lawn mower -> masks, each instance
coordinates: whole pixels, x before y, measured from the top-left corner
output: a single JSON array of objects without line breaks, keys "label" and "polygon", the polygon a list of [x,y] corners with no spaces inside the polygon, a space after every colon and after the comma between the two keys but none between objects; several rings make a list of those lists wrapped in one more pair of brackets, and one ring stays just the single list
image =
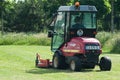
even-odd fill
[{"label": "lawn mower", "polygon": [[97,33],[97,23],[96,16],[97,10],[95,6],[85,5],[80,5],[80,2],[76,2],[75,5],[71,6],[60,6],[57,12],[54,16],[51,22],[50,27],[52,27],[52,29],[48,31],[48,37],[51,37],[51,50],[53,53],[53,57],[51,62],[49,59],[41,59],[39,54],[36,55],[36,59],[35,64],[37,67],[46,68],[51,67],[57,69],[66,69],[70,68],[73,71],[79,71],[83,69],[94,69],[97,64],[100,68],[100,70],[109,71],[111,70],[112,62],[111,64],[111,59],[108,57],[101,57],[101,59],[99,59],[99,57],[102,52],[101,45],[100,43],[95,37]]}]

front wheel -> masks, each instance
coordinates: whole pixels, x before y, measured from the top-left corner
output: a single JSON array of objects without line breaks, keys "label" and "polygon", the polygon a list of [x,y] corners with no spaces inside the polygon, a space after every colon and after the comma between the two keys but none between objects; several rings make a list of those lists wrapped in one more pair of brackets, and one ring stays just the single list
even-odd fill
[{"label": "front wheel", "polygon": [[77,57],[73,57],[71,60],[70,65],[70,69],[73,71],[80,71],[82,69],[82,65],[80,59]]},{"label": "front wheel", "polygon": [[52,59],[53,64],[53,68],[58,69],[66,69],[67,67],[67,65],[65,61],[65,57],[61,55],[57,54],[56,53],[53,57],[53,61]]},{"label": "front wheel", "polygon": [[102,57],[99,64],[100,70],[105,71],[110,71],[111,69],[112,63],[109,57]]}]

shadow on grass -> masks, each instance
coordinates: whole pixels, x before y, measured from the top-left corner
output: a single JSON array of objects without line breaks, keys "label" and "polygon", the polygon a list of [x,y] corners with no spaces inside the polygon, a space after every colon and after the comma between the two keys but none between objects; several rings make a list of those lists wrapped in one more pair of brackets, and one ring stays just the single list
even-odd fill
[{"label": "shadow on grass", "polygon": [[120,54],[120,52],[113,52],[110,51],[106,52],[101,53],[103,54]]},{"label": "shadow on grass", "polygon": [[69,69],[64,70],[58,69],[48,68],[44,69],[46,68],[33,68],[35,69],[27,70],[26,73],[37,74],[43,74],[56,73],[62,73],[60,72],[65,73],[84,73],[88,72],[86,73],[90,72],[88,73],[95,72],[102,72],[104,71],[96,70],[88,69],[84,69],[80,71],[77,72],[69,70]]},{"label": "shadow on grass", "polygon": [[70,72],[66,70],[61,70],[49,68],[44,69],[46,68],[35,68],[33,69],[25,71],[28,73],[37,74],[42,74],[55,73],[66,72]]},{"label": "shadow on grass", "polygon": [[84,69],[79,72],[87,73],[90,72],[88,73],[97,72],[104,72],[100,70],[88,69]]}]

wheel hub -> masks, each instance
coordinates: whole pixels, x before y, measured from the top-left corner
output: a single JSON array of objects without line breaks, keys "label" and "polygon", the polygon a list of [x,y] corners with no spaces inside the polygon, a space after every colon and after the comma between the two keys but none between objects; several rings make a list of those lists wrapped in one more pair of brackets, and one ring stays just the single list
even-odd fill
[{"label": "wheel hub", "polygon": [[70,69],[74,71],[75,69],[75,62],[73,61],[71,61],[70,67],[72,68]]},{"label": "wheel hub", "polygon": [[54,67],[57,68],[58,66],[58,58],[56,56],[54,59]]}]

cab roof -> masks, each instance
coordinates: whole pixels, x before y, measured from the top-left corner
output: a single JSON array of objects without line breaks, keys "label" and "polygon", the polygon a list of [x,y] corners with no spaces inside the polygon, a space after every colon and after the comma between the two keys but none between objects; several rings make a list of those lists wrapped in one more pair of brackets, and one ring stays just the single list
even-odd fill
[{"label": "cab roof", "polygon": [[95,6],[85,5],[80,5],[79,7],[71,6],[60,6],[58,10],[58,12],[61,11],[69,11],[67,12],[72,11],[83,11],[87,12],[85,11],[92,12],[97,12],[97,10]]}]

